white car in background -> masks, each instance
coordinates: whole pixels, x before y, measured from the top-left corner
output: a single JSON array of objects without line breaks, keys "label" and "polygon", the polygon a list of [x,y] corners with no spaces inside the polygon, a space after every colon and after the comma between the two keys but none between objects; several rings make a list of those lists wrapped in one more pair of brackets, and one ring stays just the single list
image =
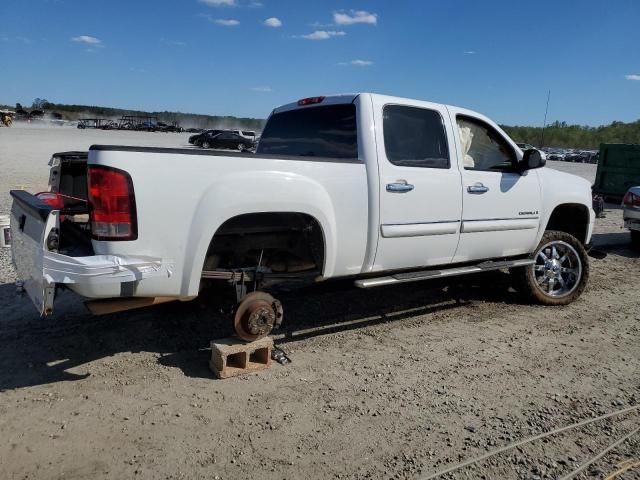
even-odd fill
[{"label": "white car in background", "polygon": [[548,160],[560,161],[564,161],[566,156],[564,153],[558,152],[551,152],[547,157]]},{"label": "white car in background", "polygon": [[253,142],[255,142],[257,137],[255,131],[245,130],[230,130],[231,132],[236,134]]},{"label": "white car in background", "polygon": [[623,201],[622,205],[624,209],[623,212],[624,226],[630,230],[632,243],[636,248],[640,248],[640,186],[636,186],[630,188],[625,195]]}]

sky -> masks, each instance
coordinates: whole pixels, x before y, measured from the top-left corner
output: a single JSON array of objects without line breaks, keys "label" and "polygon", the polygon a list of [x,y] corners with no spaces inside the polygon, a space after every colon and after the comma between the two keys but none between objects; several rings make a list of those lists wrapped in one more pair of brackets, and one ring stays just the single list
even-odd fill
[{"label": "sky", "polygon": [[0,0],[0,103],[29,105],[37,97],[57,103],[96,105],[153,111],[170,111],[266,118],[275,106],[310,96],[352,92],[374,92],[456,105],[480,111],[502,124],[539,126],[543,123],[547,92],[551,91],[548,120],[587,125],[640,120],[640,0],[331,0],[321,1],[287,0]]}]

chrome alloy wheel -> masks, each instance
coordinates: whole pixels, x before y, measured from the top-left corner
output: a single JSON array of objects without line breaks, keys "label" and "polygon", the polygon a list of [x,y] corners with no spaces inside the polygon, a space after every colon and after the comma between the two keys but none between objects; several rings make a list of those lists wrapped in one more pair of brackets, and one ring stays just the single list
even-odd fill
[{"label": "chrome alloy wheel", "polygon": [[539,249],[533,266],[535,278],[538,287],[544,295],[555,298],[559,298],[564,297],[570,294],[578,287],[582,274],[582,263],[578,254],[574,247],[567,243],[562,241],[553,241],[546,244]]}]

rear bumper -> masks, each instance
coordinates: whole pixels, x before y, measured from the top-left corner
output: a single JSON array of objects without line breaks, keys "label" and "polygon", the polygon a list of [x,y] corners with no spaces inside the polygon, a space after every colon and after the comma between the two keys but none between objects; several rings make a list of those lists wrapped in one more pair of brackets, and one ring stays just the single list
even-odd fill
[{"label": "rear bumper", "polygon": [[625,207],[623,212],[624,226],[626,228],[632,230],[640,231],[640,208],[635,208]]},{"label": "rear bumper", "polygon": [[99,255],[84,257],[70,257],[55,252],[45,251],[43,255],[43,278],[47,284],[64,285],[80,295],[91,298],[106,298],[135,296],[139,282],[149,278],[162,276],[166,278],[171,275],[171,268],[160,259],[149,257],[138,257],[111,255]]}]

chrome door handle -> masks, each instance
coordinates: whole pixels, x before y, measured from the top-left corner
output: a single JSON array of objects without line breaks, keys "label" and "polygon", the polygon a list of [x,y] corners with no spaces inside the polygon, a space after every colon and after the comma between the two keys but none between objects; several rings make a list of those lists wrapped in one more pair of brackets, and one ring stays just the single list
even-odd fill
[{"label": "chrome door handle", "polygon": [[485,186],[481,183],[477,183],[475,184],[467,187],[467,189],[468,193],[475,194],[481,194],[485,193],[489,191],[489,188]]},{"label": "chrome door handle", "polygon": [[386,190],[387,192],[398,193],[405,193],[410,191],[414,189],[414,185],[406,183],[401,182],[397,182],[395,183],[391,183],[386,185]]}]

